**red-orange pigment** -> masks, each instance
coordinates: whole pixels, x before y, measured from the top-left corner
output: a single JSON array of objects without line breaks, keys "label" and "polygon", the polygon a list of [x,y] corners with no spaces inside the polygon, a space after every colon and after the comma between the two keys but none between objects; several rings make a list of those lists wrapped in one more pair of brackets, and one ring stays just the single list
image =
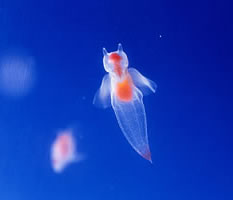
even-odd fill
[{"label": "red-orange pigment", "polygon": [[142,155],[146,160],[147,160],[151,162],[152,164],[151,153],[149,149]]},{"label": "red-orange pigment", "polygon": [[128,76],[126,79],[121,82],[117,83],[116,92],[117,97],[122,101],[126,101],[127,102],[132,100],[133,93],[132,90],[132,83],[130,78]]},{"label": "red-orange pigment", "polygon": [[109,56],[109,60],[110,59],[115,62],[120,62],[121,60],[121,56],[117,53],[113,53]]},{"label": "red-orange pigment", "polygon": [[120,76],[122,75],[122,69],[120,64],[121,58],[122,60],[121,56],[117,53],[112,53],[109,57],[109,59],[113,61],[114,65],[114,70],[117,75]]},{"label": "red-orange pigment", "polygon": [[60,141],[61,152],[63,156],[66,156],[69,151],[69,147],[70,139],[68,135],[61,135],[59,139],[60,140],[59,143]]}]

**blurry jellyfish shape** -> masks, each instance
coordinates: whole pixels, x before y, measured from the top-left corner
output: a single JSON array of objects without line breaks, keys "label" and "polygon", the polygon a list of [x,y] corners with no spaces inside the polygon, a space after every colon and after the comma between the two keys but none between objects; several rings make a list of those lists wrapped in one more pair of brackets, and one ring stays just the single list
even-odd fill
[{"label": "blurry jellyfish shape", "polygon": [[1,93],[7,96],[16,97],[24,96],[28,94],[34,83],[35,78],[34,67],[35,63],[33,57],[12,53],[13,54],[6,54],[8,55],[1,58],[0,59],[0,89]]},{"label": "blurry jellyfish shape", "polygon": [[60,133],[59,133],[51,147],[51,157],[52,167],[55,172],[58,173],[62,172],[66,166],[76,161],[80,161],[81,159],[81,155],[78,155],[76,151],[76,145],[74,137],[72,136],[72,132],[70,131],[64,131]]}]

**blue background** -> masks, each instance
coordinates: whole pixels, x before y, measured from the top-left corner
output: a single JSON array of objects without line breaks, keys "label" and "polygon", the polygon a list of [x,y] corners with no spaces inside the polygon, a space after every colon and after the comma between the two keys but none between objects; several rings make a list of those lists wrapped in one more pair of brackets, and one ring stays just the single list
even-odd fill
[{"label": "blue background", "polygon": [[[22,48],[36,59],[36,83],[30,94],[24,98],[14,99],[0,95],[0,200],[7,200],[42,200],[52,199],[87,200],[98,199],[102,200],[155,199],[167,200],[174,199],[184,200],[191,199],[233,199],[233,173],[232,148],[233,97],[232,20],[230,4],[223,1],[186,1],[182,0],[144,1],[87,1],[53,0],[49,1],[3,0],[0,6],[0,54],[10,48]],[[158,89],[155,95],[145,96],[144,101],[147,113],[149,141],[152,153],[153,165],[140,157],[129,145],[120,130],[111,108],[104,110],[92,106],[93,97],[105,73],[102,63],[102,47],[106,47],[108,51],[115,51],[120,41],[128,56],[130,65],[157,83]],[[50,147],[59,129],[74,128],[79,151],[84,153],[86,157],[84,161],[71,165],[61,174],[55,174],[50,165]]]}]

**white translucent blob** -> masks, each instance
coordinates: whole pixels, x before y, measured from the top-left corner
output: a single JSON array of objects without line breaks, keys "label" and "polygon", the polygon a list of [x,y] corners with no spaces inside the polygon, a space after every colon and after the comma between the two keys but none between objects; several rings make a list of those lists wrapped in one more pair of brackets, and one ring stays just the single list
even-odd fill
[{"label": "white translucent blob", "polygon": [[59,133],[51,147],[51,162],[53,170],[57,173],[58,173],[62,172],[67,165],[71,163],[76,161],[80,161],[82,158],[82,156],[77,154],[76,149],[76,145],[74,137],[73,138],[72,133],[70,130],[66,130]]},{"label": "white translucent blob", "polygon": [[34,57],[27,56],[20,54],[14,53],[10,53],[5,56],[0,58],[0,92],[5,95],[15,97],[26,96],[31,89],[34,83],[35,78],[35,74],[34,70],[35,62],[33,58]]}]

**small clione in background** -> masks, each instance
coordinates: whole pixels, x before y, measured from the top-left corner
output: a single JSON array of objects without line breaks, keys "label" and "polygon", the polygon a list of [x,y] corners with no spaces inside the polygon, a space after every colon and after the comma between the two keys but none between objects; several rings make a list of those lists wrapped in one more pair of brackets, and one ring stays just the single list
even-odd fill
[{"label": "small clione in background", "polygon": [[75,139],[74,138],[71,130],[63,130],[65,131],[61,131],[57,136],[51,148],[51,162],[53,170],[57,173],[59,173],[63,171],[66,166],[76,161],[80,161],[82,156],[78,154],[77,155]]},{"label": "small clione in background", "polygon": [[120,43],[118,46],[118,50],[114,52],[108,53],[104,47],[103,50],[103,62],[105,71],[109,73],[105,75],[102,81],[100,88],[95,95],[93,103],[104,108],[112,106],[116,116],[119,125],[123,133],[128,141],[137,153],[138,153],[144,158],[152,162],[147,133],[147,128],[146,115],[144,106],[143,101],[143,95],[147,94],[150,92],[155,92],[157,87],[155,83],[142,75],[136,69],[132,68],[128,68],[128,60],[127,56],[123,50],[122,46]]},{"label": "small clione in background", "polygon": [[4,96],[16,98],[23,97],[29,94],[35,84],[36,74],[35,65],[35,61],[34,57],[28,55],[22,50],[9,50],[9,51],[4,54],[6,55],[0,56],[0,95],[4,95]]}]

